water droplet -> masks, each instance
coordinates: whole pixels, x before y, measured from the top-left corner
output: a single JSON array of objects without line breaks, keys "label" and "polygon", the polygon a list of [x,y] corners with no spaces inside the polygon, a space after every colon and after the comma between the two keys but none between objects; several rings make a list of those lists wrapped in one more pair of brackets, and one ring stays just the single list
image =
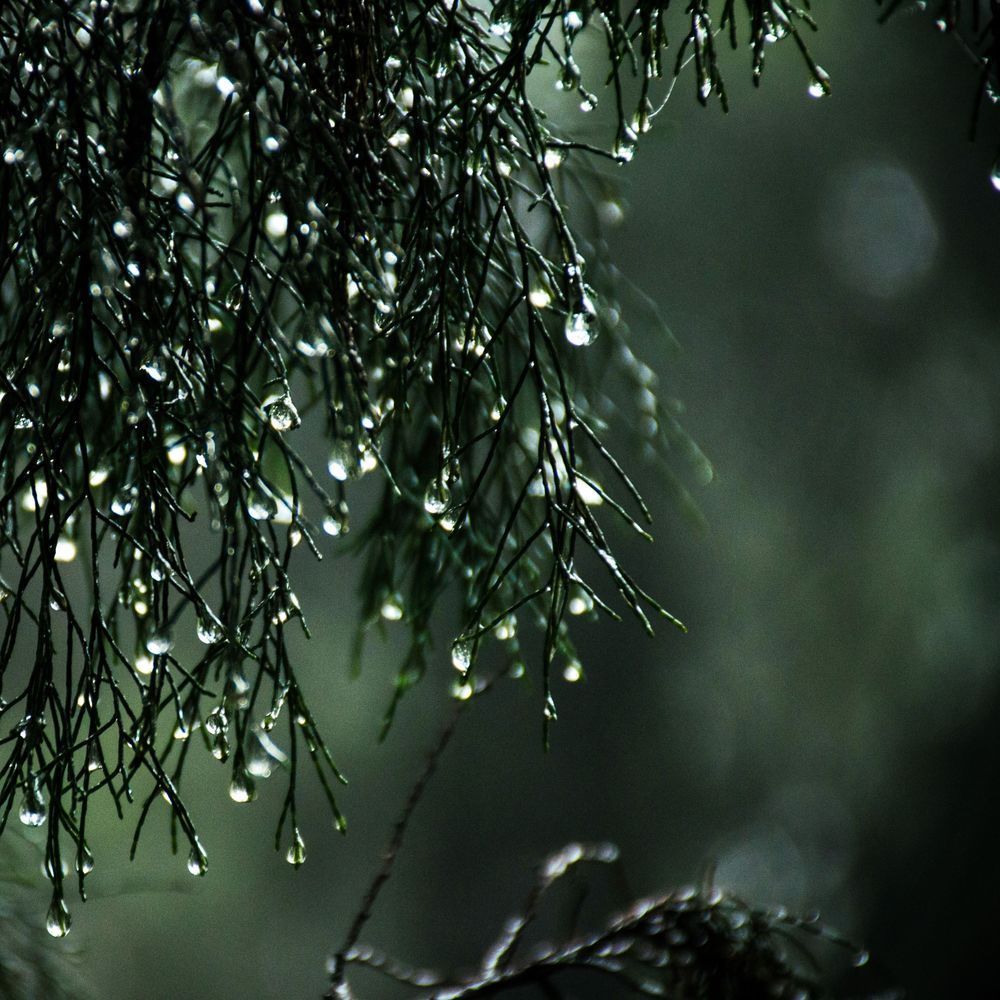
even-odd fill
[{"label": "water droplet", "polygon": [[565,151],[556,147],[551,147],[545,150],[543,161],[546,169],[553,170],[559,167],[563,162],[565,158]]},{"label": "water droplet", "polygon": [[438,516],[444,513],[448,506],[451,498],[449,487],[442,476],[430,482],[424,497],[424,509],[433,516]]},{"label": "water droplet", "polygon": [[249,700],[250,685],[246,678],[237,667],[231,671],[227,677],[224,692],[225,699],[229,704],[241,709],[247,707]]},{"label": "water droplet", "polygon": [[280,396],[272,398],[265,402],[263,409],[273,430],[282,433],[297,428],[301,423],[301,419],[289,395],[286,393]]},{"label": "water droplet", "polygon": [[212,738],[210,752],[215,759],[221,762],[228,760],[230,749],[228,738],[225,732],[220,731]]},{"label": "water droplet", "polygon": [[336,537],[348,531],[348,521],[346,513],[336,509],[329,512],[322,522],[323,531],[332,537]]},{"label": "water droplet", "polygon": [[530,292],[528,296],[529,303],[536,309],[544,309],[549,307],[552,301],[552,297],[549,291],[542,287],[535,287]]},{"label": "water droplet", "polygon": [[584,296],[577,310],[567,316],[565,327],[565,335],[568,342],[574,346],[588,346],[593,343],[597,336],[598,328],[597,313],[589,297]]},{"label": "water droplet", "polygon": [[568,610],[571,615],[578,616],[586,614],[593,610],[593,600],[588,592],[580,589],[573,593],[568,602]]},{"label": "water droplet", "polygon": [[990,182],[995,190],[1000,191],[1000,158],[999,156],[992,166],[990,174]]},{"label": "water droplet", "polygon": [[301,866],[306,859],[306,848],[300,832],[296,826],[294,832],[293,841],[286,854],[286,859],[288,863],[295,867]]},{"label": "water droplet", "polygon": [[816,65],[814,76],[808,87],[808,91],[809,95],[815,98],[819,98],[829,95],[831,91],[830,77],[828,73],[820,67]]},{"label": "water droplet", "polygon": [[625,163],[629,162],[634,158],[636,146],[636,134],[630,127],[626,126],[620,133],[613,148],[612,153],[616,160],[620,163]]},{"label": "water droplet", "polygon": [[501,641],[511,641],[516,637],[517,629],[517,617],[512,613],[504,616],[497,624],[494,629],[494,633],[497,639]]},{"label": "water droplet", "polygon": [[546,699],[544,710],[544,716],[547,721],[554,721],[558,718],[554,701],[550,694]]},{"label": "water droplet", "polygon": [[451,649],[451,661],[454,668],[464,674],[468,672],[472,663],[473,647],[472,643],[466,640],[456,640]]},{"label": "water droplet", "polygon": [[47,807],[37,778],[32,786],[26,793],[19,810],[19,818],[21,823],[30,827],[41,827],[47,819]]},{"label": "water droplet", "polygon": [[76,862],[76,870],[82,876],[88,875],[93,871],[95,863],[93,855],[87,846],[83,845],[78,852]]},{"label": "water droplet", "polygon": [[283,213],[279,212],[275,212],[266,217],[264,225],[267,235],[273,239],[278,239],[284,237],[288,230],[288,217]]},{"label": "water droplet", "polygon": [[470,699],[474,693],[474,688],[471,683],[458,681],[453,685],[452,690],[453,697],[461,701],[466,701]]},{"label": "water droplet", "polygon": [[353,441],[342,439],[334,442],[328,463],[328,471],[335,480],[342,482],[355,477],[358,472],[358,454]]},{"label": "water droplet", "polygon": [[119,239],[125,240],[132,234],[132,227],[128,221],[124,219],[119,219],[114,222],[112,229],[115,236]]},{"label": "water droplet", "polygon": [[229,795],[233,802],[240,803],[247,803],[253,800],[256,796],[256,792],[253,781],[249,775],[244,771],[237,771],[234,775],[229,788]]},{"label": "water droplet", "polygon": [[197,629],[197,636],[200,641],[208,646],[222,640],[224,636],[224,630],[221,624],[213,618],[203,618],[198,620]]},{"label": "water droplet", "polygon": [[225,732],[228,728],[228,719],[225,710],[222,706],[218,706],[205,718],[204,725],[206,731],[212,735],[217,735]]},{"label": "water droplet", "polygon": [[111,512],[117,516],[126,517],[133,511],[137,490],[133,487],[129,487],[122,490],[112,501],[110,506]]},{"label": "water droplet", "polygon": [[96,737],[91,739],[88,745],[86,757],[86,765],[87,771],[92,773],[101,770],[102,763],[99,744]]},{"label": "water droplet", "polygon": [[68,909],[62,897],[55,897],[52,902],[46,916],[46,930],[51,936],[59,938],[64,936],[69,932],[72,920]]},{"label": "water droplet", "polygon": [[53,557],[56,562],[65,563],[71,562],[76,558],[77,552],[77,547],[74,541],[64,536],[62,536],[57,539],[54,551]]},{"label": "water droplet", "polygon": [[398,621],[402,619],[404,613],[403,598],[399,591],[388,594],[385,598],[381,606],[380,611],[381,617],[388,621]]},{"label": "water droplet", "polygon": [[287,763],[288,757],[270,738],[262,725],[260,730],[255,731],[249,738],[249,745],[247,757],[247,772],[253,776],[266,779],[271,775],[274,765]]},{"label": "water droplet", "polygon": [[148,653],[154,656],[168,654],[173,647],[173,641],[169,634],[165,632],[163,633],[154,633],[147,637],[145,641],[145,647]]},{"label": "water droplet", "polygon": [[264,491],[255,489],[251,491],[247,499],[247,512],[250,518],[258,521],[267,520],[275,516],[277,512],[277,504],[275,499],[271,494]]},{"label": "water droplet", "polygon": [[563,668],[563,676],[564,680],[571,683],[575,683],[581,680],[583,676],[583,671],[582,666],[577,660],[572,660]]},{"label": "water droplet", "polygon": [[154,662],[151,657],[144,654],[140,654],[135,658],[134,665],[136,672],[142,675],[148,675],[152,673],[154,666]]},{"label": "water droplet", "polygon": [[207,869],[207,856],[201,846],[197,842],[192,847],[187,862],[187,869],[190,874],[194,876],[205,876]]},{"label": "water droplet", "polygon": [[864,966],[870,961],[870,954],[866,949],[861,949],[854,954],[852,958],[852,963],[854,966],[859,968]]},{"label": "water droplet", "polygon": [[167,372],[160,360],[154,358],[141,365],[140,371],[153,381],[157,383],[163,383],[167,378]]}]

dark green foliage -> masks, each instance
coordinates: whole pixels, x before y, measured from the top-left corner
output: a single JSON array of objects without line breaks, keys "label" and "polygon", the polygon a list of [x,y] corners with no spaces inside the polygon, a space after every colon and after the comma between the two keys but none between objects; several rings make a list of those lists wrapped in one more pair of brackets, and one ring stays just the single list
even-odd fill
[{"label": "dark green foliage", "polygon": [[[507,920],[497,942],[488,949],[475,973],[453,980],[427,970],[409,968],[368,946],[354,946],[346,955],[346,963],[375,970],[399,982],[422,990],[420,996],[442,1000],[495,995],[532,986],[548,996],[562,996],[559,987],[568,972],[586,973],[611,984],[607,996],[626,994],[688,1000],[746,1000],[780,997],[807,1000],[827,995],[817,981],[818,965],[801,940],[803,933],[823,937],[845,948],[851,945],[814,919],[801,920],[781,911],[759,911],[711,886],[684,888],[662,896],[640,900],[607,921],[600,929],[577,936],[562,944],[535,946],[525,958],[517,954],[544,898],[555,882],[579,863],[615,863],[619,854],[612,844],[573,844],[546,859],[539,870],[536,883],[521,912]],[[354,995],[342,979],[327,994],[334,999],[349,1000]],[[867,951],[853,951],[854,966],[868,962]]]},{"label": "dark green foliage", "polygon": [[[727,101],[718,48],[748,44],[756,82],[769,44],[787,35],[801,52],[817,97],[830,85],[803,42],[809,11],[784,0],[672,3],[498,1],[494,4],[352,0],[313,7],[298,0],[201,3],[16,0],[0,9],[0,596],[5,621],[0,646],[0,828],[16,809],[26,824],[45,826],[55,908],[62,913],[64,862],[76,865],[80,889],[94,861],[86,841],[89,796],[106,791],[121,812],[146,774],[139,824],[162,795],[197,875],[206,861],[180,790],[185,758],[197,740],[232,769],[231,795],[250,800],[255,779],[286,762],[291,776],[277,831],[296,826],[296,762],[308,756],[341,827],[333,790],[340,776],[294,675],[287,630],[306,626],[292,585],[294,556],[346,545],[353,482],[368,473],[380,490],[370,522],[351,536],[365,563],[362,621],[404,619],[413,640],[395,683],[397,700],[427,669],[434,609],[447,591],[459,594],[462,612],[451,654],[461,698],[473,693],[479,647],[496,637],[512,670],[525,668],[515,629],[519,619],[538,629],[538,650],[526,658],[541,677],[546,721],[556,717],[548,681],[555,664],[576,665],[566,614],[625,606],[648,628],[656,615],[676,623],[615,559],[607,532],[615,519],[644,534],[648,513],[626,473],[601,442],[610,420],[637,423],[651,455],[681,454],[705,478],[712,468],[654,392],[655,376],[631,351],[612,270],[593,251],[599,212],[565,207],[610,183],[588,164],[626,162],[683,68],[692,64],[697,99]],[[603,150],[557,130],[531,97],[531,86],[554,78],[586,108],[609,101],[615,123]],[[582,36],[606,48],[605,76],[586,82],[573,52]],[[325,434],[328,470],[310,467],[302,424]],[[178,632],[196,633],[206,649],[192,661],[173,655]]]}]

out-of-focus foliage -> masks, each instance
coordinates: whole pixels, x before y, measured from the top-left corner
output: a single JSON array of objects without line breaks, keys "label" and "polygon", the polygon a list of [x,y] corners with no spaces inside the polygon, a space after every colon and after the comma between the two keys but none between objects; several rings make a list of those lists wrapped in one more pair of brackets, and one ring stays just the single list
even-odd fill
[{"label": "out-of-focus foliage", "polygon": [[[533,987],[548,995],[563,996],[558,987],[567,974],[586,973],[632,995],[693,1000],[746,1000],[780,997],[808,1000],[828,995],[818,981],[820,965],[801,939],[805,934],[824,937],[844,947],[848,943],[814,919],[803,920],[790,916],[784,909],[768,912],[758,910],[709,884],[700,888],[689,886],[661,896],[639,900],[594,931],[579,934],[562,943],[526,947],[525,938],[547,893],[558,880],[580,863],[614,864],[619,858],[615,845],[572,843],[545,859],[521,911],[507,920],[497,940],[487,950],[475,972],[456,979],[404,965],[370,946],[355,945],[343,956],[347,964],[377,971],[399,983],[419,988],[425,1000],[461,1000]],[[335,978],[329,997],[352,1000],[351,988],[336,975],[341,966],[335,962],[331,968]],[[868,963],[868,952],[858,949],[851,960],[856,967]]]},{"label": "out-of-focus foliage", "polygon": [[[37,845],[29,843],[18,834],[6,838],[0,854],[0,996],[5,1000],[83,1000],[92,994],[82,983],[76,954],[67,950],[66,943],[53,941],[45,932],[44,921],[39,919],[32,890],[36,888],[42,877],[37,866],[40,856]],[[28,874],[35,871],[34,879]]]},{"label": "out-of-focus foliage", "polygon": [[[231,797],[252,800],[255,780],[286,763],[291,774],[276,837],[290,823],[292,864],[305,857],[296,822],[296,762],[308,755],[341,826],[332,789],[340,775],[305,701],[287,652],[286,630],[305,624],[290,578],[293,553],[347,533],[349,484],[368,472],[381,479],[382,497],[356,545],[366,560],[364,619],[405,620],[413,640],[395,686],[400,695],[425,671],[433,608],[449,589],[461,595],[463,619],[451,653],[459,697],[472,694],[478,647],[492,635],[503,643],[512,671],[524,670],[516,633],[518,617],[538,626],[546,722],[556,717],[548,681],[554,662],[580,674],[565,615],[605,608],[610,591],[649,628],[649,610],[673,620],[615,559],[606,534],[610,516],[644,533],[645,505],[601,438],[616,389],[629,388],[652,451],[680,450],[707,476],[711,468],[652,389],[653,375],[632,353],[608,269],[588,254],[595,221],[565,209],[580,152],[625,162],[684,64],[693,62],[698,99],[726,98],[716,52],[716,29],[749,40],[758,77],[767,43],[788,35],[804,54],[818,95],[829,87],[799,35],[809,15],[786,1],[685,5],[556,2],[345,3],[314,8],[296,1],[188,4],[134,0],[68,3],[23,0],[0,13],[0,228],[0,520],[4,757],[0,778],[0,818],[45,827],[57,930],[68,929],[62,871],[70,854],[82,884],[94,861],[86,840],[89,796],[106,791],[122,812],[142,771],[150,778],[136,833],[153,802],[165,798],[196,875],[207,862],[179,788],[185,759],[195,741],[232,768]],[[572,54],[584,34],[604,42],[617,127],[607,152],[556,132],[528,93],[535,69],[549,63],[586,109],[595,105]],[[327,470],[296,446],[298,426],[312,420],[327,430]],[[195,630],[206,651],[192,663],[173,655],[177,629]],[[16,656],[33,664],[25,677],[9,669]],[[582,573],[587,549],[602,577]]]}]

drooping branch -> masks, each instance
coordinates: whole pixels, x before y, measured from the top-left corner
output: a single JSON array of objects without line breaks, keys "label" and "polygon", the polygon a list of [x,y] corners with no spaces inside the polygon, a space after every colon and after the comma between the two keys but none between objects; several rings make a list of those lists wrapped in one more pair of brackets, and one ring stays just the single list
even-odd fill
[{"label": "drooping branch", "polygon": [[[866,964],[869,956],[815,919],[801,920],[782,910],[761,911],[712,886],[690,887],[639,901],[607,920],[598,930],[555,945],[536,945],[524,959],[516,959],[516,951],[548,890],[575,866],[586,862],[609,863],[618,859],[614,845],[573,843],[546,859],[523,909],[506,922],[498,939],[484,955],[476,972],[455,980],[427,970],[409,967],[368,946],[355,946],[341,956],[336,968],[343,970],[345,963],[374,970],[401,984],[418,988],[422,1000],[450,1000],[494,996],[529,986],[545,989],[550,996],[561,996],[558,986],[565,973],[582,972],[614,981],[619,991],[654,997],[746,1000],[769,997],[817,998],[830,995],[820,981],[819,966],[805,961],[804,935],[826,939],[851,952],[854,967]],[[329,995],[345,998],[352,996],[345,984]]]}]

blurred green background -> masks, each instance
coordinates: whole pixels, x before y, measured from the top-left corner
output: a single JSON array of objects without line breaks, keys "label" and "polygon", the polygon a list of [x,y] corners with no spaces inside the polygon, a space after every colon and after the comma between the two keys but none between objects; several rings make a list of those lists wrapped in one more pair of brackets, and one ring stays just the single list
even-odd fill
[{"label": "blurred green background", "polygon": [[[686,402],[685,423],[716,466],[715,482],[694,492],[710,527],[701,533],[677,514],[654,470],[630,461],[657,521],[655,546],[617,538],[638,576],[691,630],[645,638],[633,623],[581,622],[576,633],[588,675],[581,685],[560,684],[552,750],[542,752],[539,694],[528,682],[507,682],[475,708],[442,763],[364,939],[418,965],[471,966],[521,899],[539,858],[572,839],[610,839],[621,845],[628,890],[641,895],[696,880],[714,862],[718,885],[761,904],[811,911],[871,948],[872,964],[845,982],[848,995],[903,986],[911,997],[980,996],[995,963],[1000,738],[997,428],[1000,405],[1000,196],[988,182],[998,115],[987,113],[980,142],[966,141],[976,70],[925,15],[877,26],[874,3],[818,4],[814,54],[833,77],[832,97],[810,99],[807,74],[790,43],[772,48],[761,91],[749,87],[749,59],[743,51],[728,58],[732,114],[697,107],[688,74],[628,168],[620,169],[625,220],[607,233],[610,256],[658,305],[684,348],[680,357],[635,321],[635,349],[658,371],[663,393]],[[130,832],[106,817],[88,904],[72,906],[82,973],[105,1000],[316,998],[325,988],[324,964],[345,931],[425,752],[446,715],[453,672],[442,640],[436,669],[406,702],[386,744],[375,741],[401,645],[373,638],[360,680],[349,677],[355,565],[336,557],[317,565],[301,559],[297,587],[315,638],[299,647],[299,669],[350,785],[342,797],[351,832],[340,839],[315,793],[301,813],[309,860],[296,872],[271,847],[280,789],[266,787],[250,807],[229,802],[226,771],[210,760],[191,774],[188,795],[211,863],[207,878],[195,880],[166,850],[166,815],[152,818],[134,865],[126,862]],[[545,98],[572,128],[598,129],[600,111],[585,120],[571,96]],[[619,880],[594,872],[595,898],[609,906],[627,902]],[[368,998],[398,994],[381,980],[357,977],[357,992]],[[566,905],[556,900],[550,930],[567,928]],[[618,453],[629,456],[625,426]]]}]

